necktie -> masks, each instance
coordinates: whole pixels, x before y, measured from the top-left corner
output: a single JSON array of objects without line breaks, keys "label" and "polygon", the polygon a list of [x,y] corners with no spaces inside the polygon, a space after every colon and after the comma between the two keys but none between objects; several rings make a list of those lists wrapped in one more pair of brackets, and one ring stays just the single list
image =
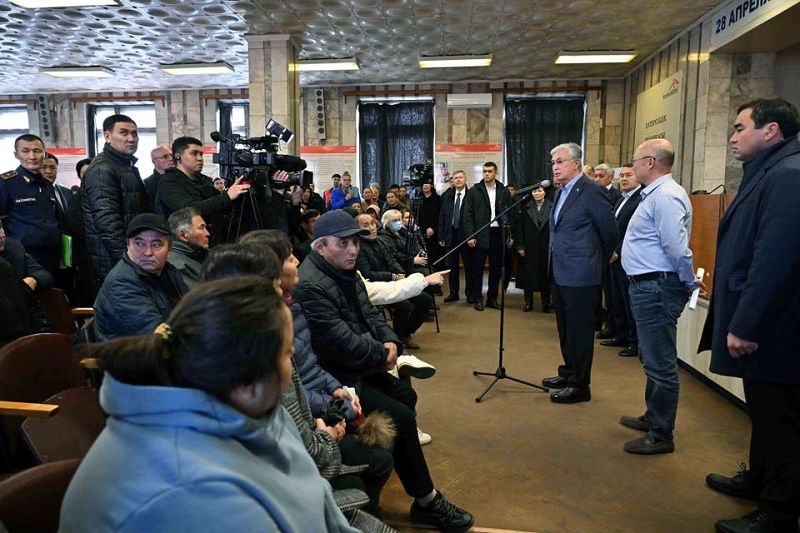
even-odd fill
[{"label": "necktie", "polygon": [[461,192],[458,192],[454,208],[453,215],[453,220],[452,224],[453,228],[458,229],[459,227],[460,218],[461,198]]}]

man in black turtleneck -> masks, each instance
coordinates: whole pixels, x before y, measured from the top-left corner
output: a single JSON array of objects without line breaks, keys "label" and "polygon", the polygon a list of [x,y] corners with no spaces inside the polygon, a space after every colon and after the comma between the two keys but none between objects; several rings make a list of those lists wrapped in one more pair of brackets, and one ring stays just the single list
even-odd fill
[{"label": "man in black turtleneck", "polygon": [[156,201],[156,211],[167,219],[174,211],[193,206],[208,225],[212,245],[225,242],[226,234],[225,216],[230,210],[232,201],[248,190],[251,185],[240,183],[241,177],[224,192],[218,191],[213,185],[213,181],[202,173],[204,163],[202,141],[192,137],[179,137],[172,143],[172,151],[176,166],[164,174],[159,183]]},{"label": "man in black turtleneck", "polygon": [[93,299],[109,271],[116,265],[126,252],[126,229],[129,222],[138,215],[150,211],[150,201],[135,163],[139,160],[133,155],[137,150],[139,141],[138,130],[134,121],[129,116],[117,114],[107,117],[103,122],[103,134],[106,143],[101,153],[92,160],[81,183],[86,239],[86,250],[89,261],[89,278],[87,290],[91,292],[87,297]]}]

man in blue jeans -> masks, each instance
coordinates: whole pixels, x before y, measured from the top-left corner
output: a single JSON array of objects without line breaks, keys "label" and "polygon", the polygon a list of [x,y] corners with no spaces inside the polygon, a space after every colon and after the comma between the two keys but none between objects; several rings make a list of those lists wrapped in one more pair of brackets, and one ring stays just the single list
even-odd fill
[{"label": "man in blue jeans", "polygon": [[674,161],[674,149],[671,143],[663,138],[644,142],[636,149],[632,163],[637,180],[643,185],[640,204],[630,220],[622,248],[622,265],[631,283],[629,289],[631,307],[638,331],[640,356],[647,379],[645,397],[647,412],[639,417],[623,416],[620,421],[625,426],[648,433],[644,436],[626,443],[623,450],[630,453],[648,455],[674,452],[673,434],[679,397],[676,338],[677,334],[677,322],[692,291],[698,287],[704,288],[701,282],[695,279],[692,253],[688,246],[690,241],[692,209],[687,193],[672,177],[671,168]]}]

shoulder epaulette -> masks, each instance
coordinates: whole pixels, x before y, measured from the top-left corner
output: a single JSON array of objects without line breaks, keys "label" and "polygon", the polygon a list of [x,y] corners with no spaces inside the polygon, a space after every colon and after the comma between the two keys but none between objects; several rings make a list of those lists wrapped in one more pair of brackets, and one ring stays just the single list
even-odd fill
[{"label": "shoulder epaulette", "polygon": [[7,180],[12,178],[18,175],[15,169],[7,172],[0,174],[0,179]]}]

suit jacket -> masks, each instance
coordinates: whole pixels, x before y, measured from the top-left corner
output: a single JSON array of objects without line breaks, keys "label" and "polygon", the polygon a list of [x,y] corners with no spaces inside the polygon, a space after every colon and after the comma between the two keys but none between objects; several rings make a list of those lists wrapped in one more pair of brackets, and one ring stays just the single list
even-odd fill
[{"label": "suit jacket", "polygon": [[[465,236],[469,236],[480,227],[491,220],[491,207],[485,183],[482,179],[471,190],[462,207],[464,213],[463,226]],[[495,181],[496,192],[495,199],[495,217],[510,205],[510,196],[504,185],[498,181]],[[489,229],[485,228],[476,235],[477,247],[488,249],[490,240]],[[509,221],[513,213],[508,213]]]},{"label": "suit jacket", "polygon": [[[456,193],[455,188],[448,188],[442,195],[442,205],[440,210],[438,236],[439,240],[444,242],[446,246],[454,246],[459,243],[454,241],[452,225],[453,212],[455,207]],[[461,206],[459,228],[463,228],[465,210],[464,209],[466,199],[469,193],[469,188],[465,187],[461,200]]]},{"label": "suit jacket", "polygon": [[[643,187],[639,187],[631,196],[616,216],[618,241],[615,252],[620,258],[613,264],[621,267],[621,257],[623,240],[630,220],[636,209],[641,201],[641,191]],[[621,193],[614,205],[613,211],[615,215],[619,205],[623,200]]]},{"label": "suit jacket", "polygon": [[617,202],[622,198],[622,194],[620,190],[613,186],[606,189],[610,199],[612,205],[617,205]]},{"label": "suit jacket", "polygon": [[535,290],[544,290],[548,288],[549,284],[547,269],[550,237],[549,222],[553,205],[551,201],[545,199],[539,212],[536,208],[536,202],[532,201],[524,206],[515,225],[514,237],[516,250],[525,250],[525,257],[520,257],[517,270],[516,283],[517,288]]},{"label": "suit jacket", "polygon": [[560,210],[558,220],[553,219],[563,188],[556,193],[550,218],[550,257],[549,262],[552,277],[559,286],[584,287],[601,285],[603,264],[608,262],[617,244],[617,226],[608,192],[605,187],[591,180],[584,175],[580,175]]},{"label": "suit jacket", "polygon": [[[757,158],[746,167],[746,182],[719,223],[712,299],[699,350],[712,349],[711,371],[719,374],[742,377],[757,381],[781,383],[800,383],[800,365],[797,360],[800,349],[800,234],[796,227],[800,214],[800,142],[795,137]],[[757,342],[760,348],[751,355],[733,358],[728,353],[726,340],[728,331],[745,340]]]}]

